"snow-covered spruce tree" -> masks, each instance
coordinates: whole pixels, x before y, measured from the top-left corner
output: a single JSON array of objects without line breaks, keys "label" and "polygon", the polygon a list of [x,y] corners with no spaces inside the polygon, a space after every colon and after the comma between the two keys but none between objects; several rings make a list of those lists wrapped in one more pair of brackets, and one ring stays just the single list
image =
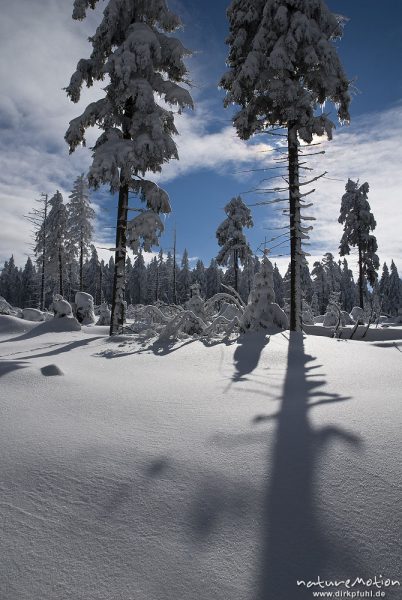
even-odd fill
[{"label": "snow-covered spruce tree", "polygon": [[248,302],[241,320],[240,326],[243,331],[253,331],[266,330],[270,333],[275,333],[283,329],[288,329],[288,320],[286,314],[275,302],[275,297],[273,275],[273,267],[267,256],[264,254],[259,272],[255,275],[252,289],[249,297]]},{"label": "snow-covered spruce tree", "polygon": [[188,252],[185,248],[184,250],[181,262],[181,268],[178,277],[177,285],[178,289],[178,294],[179,302],[182,304],[187,301],[190,296],[191,272],[189,266],[189,261]]},{"label": "snow-covered spruce tree", "polygon": [[15,264],[14,256],[12,255],[8,261],[5,261],[0,277],[0,296],[4,297],[8,303],[14,306],[18,306],[20,286],[20,274],[18,268]]},{"label": "snow-covered spruce tree", "polygon": [[95,212],[91,206],[89,192],[88,183],[84,174],[82,174],[75,180],[72,192],[69,196],[70,200],[67,206],[68,216],[68,240],[79,259],[79,290],[83,292],[83,269],[84,259],[88,253],[93,234],[93,221],[95,217]]},{"label": "snow-covered spruce tree", "polygon": [[152,304],[158,300],[157,278],[158,262],[155,256],[149,263],[146,268],[147,270],[147,297],[146,304]]},{"label": "snow-covered spruce tree", "polygon": [[379,268],[379,260],[376,253],[377,249],[377,242],[375,236],[370,233],[376,226],[376,222],[372,213],[367,197],[370,185],[366,182],[359,186],[359,181],[355,182],[349,179],[345,187],[346,191],[342,198],[341,203],[340,215],[338,220],[340,224],[344,224],[344,231],[339,248],[341,256],[350,255],[350,247],[357,247],[358,251],[358,255],[359,277],[358,281],[359,297],[359,306],[364,309],[364,281],[367,280],[372,286],[377,278],[377,272]]},{"label": "snow-covered spruce tree", "polygon": [[335,261],[332,253],[328,252],[324,254],[322,259],[322,263],[325,274],[325,282],[326,286],[325,295],[325,301],[326,305],[329,302],[331,294],[334,292],[340,292],[340,284],[342,275],[341,270],[339,264]]},{"label": "snow-covered spruce tree", "polygon": [[308,303],[310,303],[314,292],[313,283],[309,269],[308,261],[306,259],[304,255],[302,258],[300,272],[300,281],[302,296]]},{"label": "snow-covered spruce tree", "polygon": [[169,251],[167,252],[166,259],[163,263],[161,271],[161,296],[164,302],[168,303],[172,303],[174,294],[173,291],[173,283],[174,263],[173,254]]},{"label": "snow-covered spruce tree", "polygon": [[43,311],[45,307],[46,268],[46,250],[47,228],[47,218],[49,206],[48,194],[42,193],[40,199],[36,200],[41,206],[39,209],[34,209],[27,215],[27,219],[34,225],[34,233],[35,245],[34,250],[36,258],[36,262],[40,276],[40,289],[39,308]]},{"label": "snow-covered spruce tree", "polygon": [[33,307],[37,305],[38,290],[37,288],[38,280],[36,270],[34,264],[29,256],[21,275],[21,307]]},{"label": "snow-covered spruce tree", "polygon": [[206,270],[206,297],[209,298],[213,296],[219,292],[221,287],[221,271],[217,265],[216,259],[211,259],[210,265]]},{"label": "snow-covered spruce tree", "polygon": [[104,300],[109,303],[112,303],[113,289],[114,276],[115,268],[115,263],[112,255],[109,259],[108,264],[104,266],[102,277],[102,289]]},{"label": "snow-covered spruce tree", "polygon": [[239,290],[239,294],[245,303],[247,300],[251,291],[256,270],[256,266],[258,263],[258,258],[255,256],[249,256],[245,260],[243,267],[240,274]]},{"label": "snow-covered spruce tree", "polygon": [[[86,292],[90,294],[94,299],[94,303],[97,305],[101,303],[99,274],[100,264],[98,254],[95,246],[91,244],[90,247],[90,251],[91,255],[89,260],[87,260],[83,266],[83,279],[85,279],[85,288]],[[82,292],[82,289],[78,290]]]},{"label": "snow-covered spruce tree", "polygon": [[389,285],[388,298],[389,310],[390,314],[394,316],[398,315],[399,308],[402,308],[402,299],[401,280],[400,280],[397,268],[393,260],[392,259],[390,268]]},{"label": "snow-covered spruce tree", "polygon": [[344,258],[342,265],[340,285],[340,291],[341,293],[340,298],[342,309],[350,313],[354,305],[354,301],[356,290],[356,286],[353,278],[353,274],[349,267],[346,259]]},{"label": "snow-covered spruce tree", "polygon": [[66,253],[65,248],[67,233],[67,210],[61,193],[58,190],[53,197],[49,200],[49,212],[46,220],[43,224],[46,230],[44,235],[42,228],[37,232],[36,239],[35,254],[37,255],[39,264],[43,261],[44,250],[45,252],[45,271],[54,282],[58,281],[58,292],[62,297],[64,293],[64,283],[66,268]]},{"label": "snow-covered spruce tree", "polygon": [[384,261],[382,273],[379,283],[379,293],[381,298],[382,308],[383,312],[389,313],[389,304],[388,300],[389,294],[389,276],[390,278],[388,266]]},{"label": "snow-covered spruce tree", "polygon": [[243,232],[244,227],[251,228],[253,225],[250,209],[245,205],[240,196],[231,199],[229,203],[224,207],[227,217],[219,226],[216,233],[218,245],[222,247],[217,257],[217,263],[220,265],[228,265],[233,268],[234,274],[234,289],[238,292],[239,274],[239,261],[242,266],[248,257],[252,257],[252,251],[247,241]]},{"label": "snow-covered spruce tree", "polygon": [[282,307],[284,303],[284,286],[283,279],[280,273],[276,263],[274,263],[273,278],[275,296],[275,300],[278,305]]},{"label": "snow-covered spruce tree", "polygon": [[[173,113],[157,104],[156,95],[180,109],[194,106],[189,92],[178,84],[185,81],[187,71],[182,57],[190,54],[177,39],[165,35],[180,27],[180,19],[168,10],[165,0],[109,0],[95,35],[90,39],[93,49],[90,59],[80,60],[66,92],[73,102],[78,102],[83,82],[89,87],[97,80],[109,79],[105,97],[89,105],[81,116],[71,121],[66,137],[71,152],[80,144],[85,144],[85,130],[94,124],[104,131],[93,148],[93,161],[89,171],[89,185],[95,188],[102,184],[110,184],[111,192],[119,192],[117,217],[115,263],[110,334],[114,334],[122,329],[124,316],[125,262],[127,240],[135,253],[142,247],[147,251],[156,244],[164,226],[158,214],[171,212],[168,194],[151,181],[144,179],[146,172],[159,172],[166,161],[178,158],[177,149],[172,137],[176,132]],[[129,189],[139,196],[146,206],[127,226]],[[73,18],[84,19],[88,8],[94,8],[99,0],[75,0]]]},{"label": "snow-covered spruce tree", "polygon": [[197,260],[195,268],[192,274],[192,279],[193,283],[198,283],[200,287],[200,295],[205,298],[206,294],[206,280],[205,267],[202,260]]},{"label": "snow-covered spruce tree", "polygon": [[126,255],[125,276],[126,280],[125,293],[125,299],[128,305],[132,304],[131,287],[129,281],[130,283],[130,278],[132,270],[132,264],[130,256]]},{"label": "snow-covered spruce tree", "polygon": [[241,139],[249,139],[253,134],[266,131],[271,127],[283,126],[287,129],[289,188],[290,242],[291,262],[290,329],[301,330],[301,300],[300,277],[302,250],[301,244],[309,229],[301,224],[303,217],[300,212],[303,202],[299,181],[299,139],[311,144],[314,135],[331,137],[334,124],[323,114],[317,115],[315,110],[329,100],[335,103],[340,121],[349,121],[349,82],[344,73],[332,41],[342,36],[342,19],[330,12],[323,0],[233,0],[228,10],[230,33],[228,41],[230,48],[228,60],[229,71],[222,77],[221,86],[227,91],[225,106],[234,103],[240,105],[241,109],[234,118],[234,124]]},{"label": "snow-covered spruce tree", "polygon": [[135,304],[145,304],[147,300],[147,271],[144,260],[142,252],[140,252],[135,259],[131,273],[131,278],[129,283],[131,287],[132,291],[132,302]]}]

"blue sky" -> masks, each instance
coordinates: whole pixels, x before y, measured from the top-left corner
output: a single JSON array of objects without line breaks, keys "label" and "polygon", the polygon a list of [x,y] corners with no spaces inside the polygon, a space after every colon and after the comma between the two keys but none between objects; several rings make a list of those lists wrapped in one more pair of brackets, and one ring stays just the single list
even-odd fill
[{"label": "blue sky", "polygon": [[[63,137],[69,121],[83,110],[88,102],[100,98],[100,90],[91,88],[78,106],[68,101],[63,90],[79,58],[88,56],[90,49],[87,38],[95,29],[100,14],[93,13],[82,23],[71,21],[71,3],[65,0],[21,0],[13,4],[1,0],[2,18],[0,25],[0,75],[3,87],[0,103],[0,263],[13,252],[21,265],[29,249],[29,224],[22,219],[42,191],[51,193],[60,188],[66,199],[75,177],[90,164],[90,149],[80,149],[70,157]],[[329,0],[330,9],[348,17],[344,37],[337,45],[346,71],[357,90],[351,106],[351,127],[337,128],[333,142],[323,144],[327,154],[311,163],[317,175],[325,169],[331,179],[321,180],[316,187],[312,214],[317,218],[309,250],[313,261],[327,251],[336,253],[342,229],[337,222],[340,200],[348,177],[370,181],[369,199],[376,218],[380,261],[394,259],[402,272],[402,245],[400,238],[402,215],[402,176],[400,166],[402,130],[402,74],[400,63],[402,52],[402,3],[396,0],[384,0],[380,8],[376,0]],[[180,135],[177,139],[181,161],[168,164],[157,181],[170,193],[173,212],[166,221],[166,229],[160,245],[166,250],[171,247],[176,226],[179,253],[187,246],[191,258],[199,257],[207,264],[217,252],[215,230],[224,217],[223,207],[232,197],[254,188],[264,175],[246,171],[271,166],[274,153],[269,151],[272,139],[259,137],[247,144],[238,140],[230,122],[231,111],[222,109],[223,93],[216,87],[225,68],[227,24],[226,1],[171,0],[169,4],[182,18],[186,28],[179,33],[185,44],[196,52],[189,62],[196,108],[177,119]],[[106,189],[92,196],[97,211],[96,244],[105,260],[110,254],[105,248],[112,245],[116,203]],[[278,211],[263,207],[253,209],[255,227],[247,233],[253,250],[276,233],[266,228],[282,225]],[[287,248],[285,244],[271,252],[283,271],[287,265]],[[244,200],[251,204],[264,198],[260,195],[244,194]]]}]

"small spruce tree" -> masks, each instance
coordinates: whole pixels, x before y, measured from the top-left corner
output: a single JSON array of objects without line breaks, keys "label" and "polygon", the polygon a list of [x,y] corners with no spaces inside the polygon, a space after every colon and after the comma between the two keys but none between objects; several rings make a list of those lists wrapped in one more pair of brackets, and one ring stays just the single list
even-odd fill
[{"label": "small spruce tree", "polygon": [[88,254],[93,234],[93,221],[95,217],[95,210],[91,207],[88,184],[83,173],[75,180],[72,192],[69,197],[71,199],[67,205],[68,217],[68,242],[71,247],[73,256],[78,256],[79,264],[79,290],[83,292],[83,270],[84,260]]},{"label": "small spruce tree", "polygon": [[376,228],[376,222],[372,213],[367,197],[369,190],[369,184],[366,182],[359,186],[359,183],[349,179],[346,185],[346,192],[342,197],[340,213],[338,221],[344,225],[344,231],[339,248],[341,256],[349,255],[351,247],[357,247],[358,255],[359,279],[358,278],[359,301],[360,308],[364,308],[364,288],[366,279],[372,286],[376,282],[379,265],[379,260],[376,253],[377,249],[377,242],[375,236],[370,233]]},{"label": "small spruce tree", "polygon": [[243,232],[244,227],[251,228],[253,224],[250,210],[239,196],[231,199],[224,209],[227,215],[227,217],[217,229],[216,236],[221,249],[217,257],[217,263],[220,265],[227,265],[234,270],[234,289],[238,292],[239,276],[239,263],[243,265],[248,257],[252,257],[252,251],[247,241]]}]

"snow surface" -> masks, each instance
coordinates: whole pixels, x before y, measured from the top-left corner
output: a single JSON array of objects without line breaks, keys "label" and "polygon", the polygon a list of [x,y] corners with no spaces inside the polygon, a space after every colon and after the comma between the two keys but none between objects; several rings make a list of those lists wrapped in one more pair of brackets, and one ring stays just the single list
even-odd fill
[{"label": "snow surface", "polygon": [[[402,368],[402,333],[398,342],[361,342],[325,338],[284,332],[268,337],[259,333],[247,334],[235,342],[207,345],[190,339],[178,345],[157,345],[124,335],[109,340],[106,327],[83,327],[81,331],[39,333],[49,323],[35,324],[0,315],[0,504],[3,531],[0,541],[0,597],[9,600],[293,600],[313,597],[296,586],[296,578],[400,576],[400,430]],[[400,590],[387,591],[387,600],[399,598]]]}]

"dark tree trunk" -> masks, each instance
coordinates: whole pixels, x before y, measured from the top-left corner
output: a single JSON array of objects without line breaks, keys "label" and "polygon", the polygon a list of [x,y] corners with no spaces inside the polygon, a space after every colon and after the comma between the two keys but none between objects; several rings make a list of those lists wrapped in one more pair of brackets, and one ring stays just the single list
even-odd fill
[{"label": "dark tree trunk", "polygon": [[175,228],[174,235],[173,258],[173,304],[177,305],[177,283],[176,278],[177,280],[176,267],[176,230]]},{"label": "dark tree trunk", "polygon": [[72,268],[72,264],[70,261],[69,266],[68,286],[68,290],[67,294],[68,298],[67,298],[71,303],[72,299],[72,294],[73,292],[72,287],[73,275]]},{"label": "dark tree trunk", "polygon": [[299,179],[298,148],[297,129],[294,124],[289,124],[288,129],[288,150],[289,172],[289,204],[290,226],[290,262],[291,266],[290,281],[290,331],[301,331],[301,261],[300,214]]},{"label": "dark tree trunk", "polygon": [[238,293],[238,250],[234,250],[234,257],[233,255],[234,263],[234,288]]},{"label": "dark tree trunk", "polygon": [[[121,171],[120,176],[120,183],[117,218],[116,235],[116,245],[113,290],[111,314],[110,335],[116,334],[122,331],[125,317],[124,301],[125,293],[125,283],[126,275],[125,271],[126,255],[127,231],[129,188]],[[131,135],[129,131],[129,125],[133,112],[132,100],[127,100],[125,108],[125,124],[123,127],[123,139],[131,139]]]},{"label": "dark tree trunk", "polygon": [[112,302],[110,331],[110,335],[116,334],[122,331],[124,320],[124,309],[125,277],[126,247],[127,226],[128,204],[128,184],[120,186],[119,192],[116,235],[116,242],[115,263]]},{"label": "dark tree trunk", "polygon": [[41,284],[40,307],[43,312],[45,308],[45,280],[46,258],[46,245],[47,223],[47,214],[48,196],[46,193],[44,203],[44,210],[43,233],[43,249],[42,254],[41,277]]},{"label": "dark tree trunk", "polygon": [[81,238],[80,245],[80,259],[79,266],[80,272],[79,276],[80,280],[79,286],[80,291],[83,291],[83,255],[84,253],[83,242]]},{"label": "dark tree trunk", "polygon": [[99,266],[99,294],[100,304],[102,304],[103,300],[103,294],[102,290],[103,280],[103,271],[101,263]]},{"label": "dark tree trunk", "polygon": [[359,273],[359,300],[360,306],[363,310],[364,308],[364,303],[363,284],[364,286],[363,277],[363,263],[361,245],[359,241],[358,251]]},{"label": "dark tree trunk", "polygon": [[160,274],[159,269],[160,267],[158,263],[156,271],[156,277],[155,296],[155,301],[157,302],[159,299],[159,289],[160,285],[159,278]]},{"label": "dark tree trunk", "polygon": [[58,258],[59,278],[59,293],[62,297],[64,295],[63,282],[63,269],[62,250],[61,245],[59,245],[58,250]]}]

